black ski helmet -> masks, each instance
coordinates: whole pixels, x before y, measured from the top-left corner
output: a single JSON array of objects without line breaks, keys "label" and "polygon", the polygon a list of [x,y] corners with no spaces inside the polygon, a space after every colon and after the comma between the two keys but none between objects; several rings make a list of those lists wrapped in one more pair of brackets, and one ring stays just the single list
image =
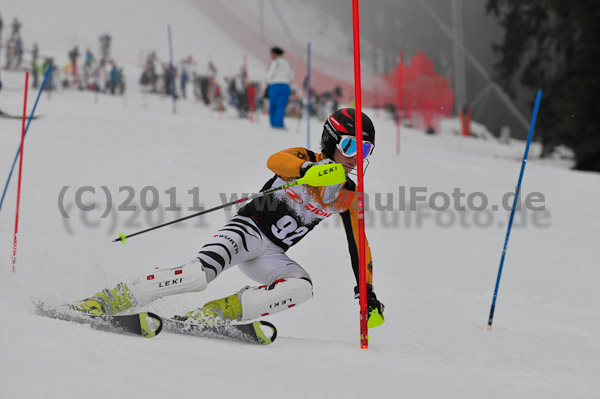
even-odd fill
[{"label": "black ski helmet", "polygon": [[[336,146],[340,141],[342,135],[346,135],[355,136],[355,109],[351,108],[344,108],[336,111],[328,117],[325,123],[321,139],[321,151],[328,159],[333,159]],[[363,140],[368,141],[375,144],[375,128],[370,118],[363,112],[362,115]]]}]

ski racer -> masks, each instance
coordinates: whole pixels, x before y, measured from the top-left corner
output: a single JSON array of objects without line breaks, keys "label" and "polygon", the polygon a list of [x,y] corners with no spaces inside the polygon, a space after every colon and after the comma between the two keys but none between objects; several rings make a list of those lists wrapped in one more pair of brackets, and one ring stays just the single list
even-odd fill
[{"label": "ski racer", "polygon": [[[359,278],[357,201],[355,183],[347,176],[357,166],[357,153],[354,124],[355,111],[349,107],[336,111],[326,119],[321,140],[321,154],[301,147],[288,149],[272,155],[266,165],[276,174],[263,186],[262,191],[285,184],[304,175],[307,170],[316,164],[341,163],[346,173],[346,182],[339,185],[319,187],[297,185],[275,193],[270,197],[256,198],[241,209],[236,215],[211,237],[190,262],[172,269],[157,269],[131,282],[119,283],[115,288],[102,290],[90,298],[75,303],[73,307],[83,312],[100,315],[113,315],[134,306],[144,306],[161,297],[188,292],[202,291],[224,271],[235,266],[260,286],[247,286],[229,296],[207,302],[200,308],[187,313],[185,317],[212,324],[234,321],[246,321],[283,311],[307,301],[313,294],[311,278],[305,269],[286,255],[286,250],[297,243],[322,221],[336,213],[341,216],[346,233],[353,271],[357,282]],[[383,313],[384,305],[377,299],[373,286],[373,272],[370,248],[366,241],[366,256],[367,302],[370,328],[384,323]],[[365,159],[372,154],[375,144],[375,129],[369,117],[363,113],[363,155]],[[358,298],[358,287],[354,287],[355,297]]]}]

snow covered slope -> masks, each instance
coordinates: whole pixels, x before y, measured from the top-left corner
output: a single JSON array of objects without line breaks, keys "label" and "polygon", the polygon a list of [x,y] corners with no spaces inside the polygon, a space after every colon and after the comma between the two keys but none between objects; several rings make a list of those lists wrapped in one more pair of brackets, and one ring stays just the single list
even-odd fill
[{"label": "snow covered slope", "polygon": [[[484,193],[492,206],[515,187],[524,145],[515,141],[508,148],[497,143],[444,135],[434,137],[403,127],[401,157],[395,155],[395,126],[381,113],[371,112],[377,131],[377,146],[366,175],[366,189],[370,196],[367,231],[374,258],[376,292],[386,306],[386,324],[370,331],[370,350],[359,350],[358,307],[343,229],[336,220],[328,220],[288,253],[312,275],[315,297],[303,305],[268,318],[279,328],[279,338],[273,345],[262,347],[162,333],[153,340],[122,336],[33,315],[31,301],[70,302],[157,267],[173,267],[192,258],[201,245],[234,212],[216,212],[204,218],[135,237],[123,245],[110,242],[121,232],[129,233],[183,215],[194,205],[213,206],[235,193],[256,192],[271,175],[265,164],[267,156],[281,149],[305,145],[305,120],[297,133],[297,120],[287,119],[288,132],[272,131],[264,115],[254,125],[227,112],[220,116],[191,101],[178,104],[178,116],[172,116],[169,98],[142,97],[132,84],[126,98],[100,96],[97,105],[91,92],[62,91],[41,99],[37,112],[42,118],[32,122],[25,146],[17,272],[10,273],[16,197],[15,175],[0,215],[0,398],[214,397],[343,398],[480,398],[597,398],[600,394],[600,313],[598,309],[598,266],[600,176],[539,163],[534,155],[527,166],[522,197],[538,191],[545,196],[546,212],[520,212],[509,245],[493,331],[485,329],[508,217],[507,211],[435,212],[425,205],[412,212],[400,212],[401,191],[424,186],[428,197],[435,192]],[[211,299],[227,295],[252,282],[234,268],[218,278],[206,291],[163,299],[147,307],[165,316],[186,311]],[[4,181],[20,140],[20,121],[0,119],[0,178]],[[22,107],[23,74],[1,72],[7,89],[0,94],[0,109],[17,115]],[[114,207],[123,203],[132,189],[137,212],[113,211],[101,219],[107,201],[102,186],[111,193]],[[155,187],[161,200],[157,211],[142,211],[141,194],[144,187]],[[83,195],[84,204],[97,203],[98,209],[84,214],[74,204],[76,190],[87,185],[96,189]],[[317,149],[322,121],[312,120],[312,149]],[[45,25],[47,36],[70,34],[59,25]],[[172,198],[174,194],[183,211],[166,210]],[[389,202],[394,210],[378,210]],[[5,22],[12,15],[2,9]],[[61,216],[60,205],[71,218]]]}]

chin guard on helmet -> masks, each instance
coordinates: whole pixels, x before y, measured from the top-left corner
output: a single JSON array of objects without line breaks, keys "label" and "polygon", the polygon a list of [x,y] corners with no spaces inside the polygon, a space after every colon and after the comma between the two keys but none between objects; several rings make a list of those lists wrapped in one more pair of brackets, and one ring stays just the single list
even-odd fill
[{"label": "chin guard on helmet", "polygon": [[[369,159],[364,159],[363,164],[363,175],[366,174],[366,171],[369,165]],[[358,175],[357,170],[355,167],[353,170],[347,173],[347,175],[353,176],[357,176]]]}]

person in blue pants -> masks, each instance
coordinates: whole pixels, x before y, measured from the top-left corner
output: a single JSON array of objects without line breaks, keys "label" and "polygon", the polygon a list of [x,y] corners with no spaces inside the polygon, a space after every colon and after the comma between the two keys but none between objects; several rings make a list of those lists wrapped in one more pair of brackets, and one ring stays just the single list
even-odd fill
[{"label": "person in blue pants", "polygon": [[285,111],[291,91],[290,86],[294,78],[294,72],[289,62],[283,57],[284,51],[278,47],[273,47],[271,50],[271,56],[272,60],[268,68],[266,82],[268,86],[268,95],[270,103],[270,123],[273,128],[285,128],[284,121]]},{"label": "person in blue pants", "polygon": [[281,83],[277,83],[269,85],[270,113],[270,122],[272,127],[277,128],[284,128],[284,119],[285,111],[291,91],[289,84]]}]

